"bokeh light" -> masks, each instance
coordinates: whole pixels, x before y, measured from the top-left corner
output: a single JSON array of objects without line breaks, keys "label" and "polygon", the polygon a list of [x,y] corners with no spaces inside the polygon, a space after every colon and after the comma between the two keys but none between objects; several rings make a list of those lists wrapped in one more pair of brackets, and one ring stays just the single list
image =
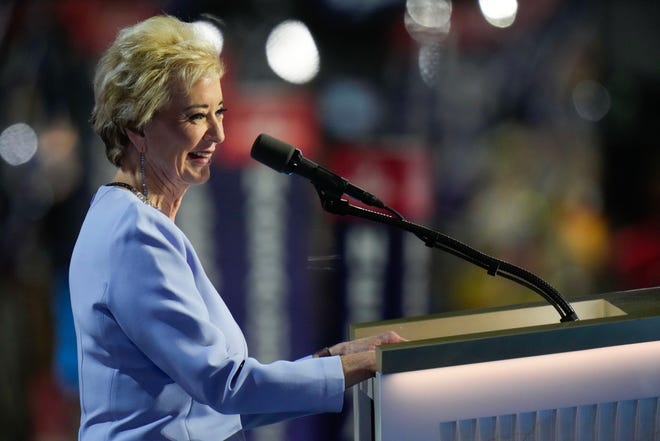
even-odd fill
[{"label": "bokeh light", "polygon": [[438,28],[446,26],[450,19],[451,15],[451,2],[447,0],[408,0],[406,3],[406,11],[413,21],[421,25],[430,28]]},{"label": "bokeh light", "polygon": [[269,66],[279,77],[288,82],[296,84],[303,84],[309,82],[318,74],[320,61],[318,49],[310,31],[304,23],[294,20],[286,20],[275,27],[268,37],[266,45],[266,54]]},{"label": "bokeh light", "polygon": [[602,119],[608,112],[611,106],[611,100],[609,92],[603,85],[596,81],[592,80],[586,80],[578,83],[575,87],[572,94],[573,103],[579,116],[588,121],[596,122]]},{"label": "bokeh light", "polygon": [[192,23],[193,27],[197,33],[200,37],[200,38],[208,40],[216,49],[219,55],[221,53],[223,48],[224,42],[224,38],[220,30],[216,26],[209,22],[205,21],[197,21]]},{"label": "bokeh light", "polygon": [[493,26],[503,28],[511,26],[515,20],[518,8],[518,4],[517,0],[479,0],[479,5],[485,19]]},{"label": "bokeh light", "polygon": [[444,40],[448,35],[451,25],[452,4],[450,0],[408,0],[406,3],[406,11],[404,17],[404,24],[408,33],[417,41],[424,44],[433,43]]},{"label": "bokeh light", "polygon": [[444,52],[442,46],[430,44],[428,45],[424,45],[420,48],[418,58],[418,64],[421,77],[426,84],[431,87],[439,83],[443,56]]},{"label": "bokeh light", "polygon": [[356,80],[344,79],[332,83],[322,91],[320,104],[321,118],[325,127],[332,135],[340,138],[363,137],[372,131],[380,118],[382,106],[374,92],[367,84]]},{"label": "bokeh light", "polygon": [[29,161],[36,154],[38,143],[38,139],[34,129],[27,124],[23,123],[16,123],[6,128],[0,135],[0,156],[9,164],[15,166],[23,164]]}]

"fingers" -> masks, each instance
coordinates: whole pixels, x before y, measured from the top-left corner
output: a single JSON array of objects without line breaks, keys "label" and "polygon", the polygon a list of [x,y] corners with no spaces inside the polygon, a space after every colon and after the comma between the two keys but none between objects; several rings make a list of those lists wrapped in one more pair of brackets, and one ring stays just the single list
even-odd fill
[{"label": "fingers", "polygon": [[372,339],[372,343],[376,346],[384,344],[388,344],[404,342],[409,341],[393,331],[387,331],[372,337],[367,337],[367,339]]},{"label": "fingers", "polygon": [[386,331],[385,333],[381,334],[383,344],[387,344],[405,342],[409,340],[402,337],[397,333],[393,331]]},{"label": "fingers", "polygon": [[409,340],[403,338],[394,331],[386,331],[386,332],[373,336],[363,338],[349,342],[349,345],[358,350],[375,350],[375,347],[388,344],[405,342]]},{"label": "fingers", "polygon": [[387,331],[374,336],[365,337],[358,339],[339,343],[329,348],[331,355],[343,355],[374,351],[377,346],[388,344],[405,342],[409,340],[402,337],[393,331]]},{"label": "fingers", "polygon": [[330,348],[333,355],[341,355],[345,378],[345,384],[347,388],[364,380],[373,376],[376,369],[376,361],[374,351],[377,346],[408,341],[393,331],[388,331],[377,335],[340,343]]}]

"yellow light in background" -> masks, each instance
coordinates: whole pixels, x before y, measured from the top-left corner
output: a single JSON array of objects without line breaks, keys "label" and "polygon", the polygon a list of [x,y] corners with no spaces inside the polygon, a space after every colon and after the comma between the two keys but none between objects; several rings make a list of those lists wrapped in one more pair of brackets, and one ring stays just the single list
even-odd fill
[{"label": "yellow light in background", "polygon": [[517,0],[479,0],[479,5],[483,15],[487,22],[496,27],[505,28],[511,26],[515,20],[518,8],[518,4]]},{"label": "yellow light in background", "polygon": [[266,54],[268,63],[273,72],[285,81],[296,84],[301,84],[309,82],[318,74],[320,61],[317,46],[307,26],[302,22],[294,20],[286,20],[278,25],[271,31],[266,44]]},{"label": "yellow light in background", "polygon": [[9,165],[17,166],[27,162],[36,154],[38,143],[38,139],[36,133],[28,124],[22,123],[16,123],[6,128],[0,135],[0,155]]},{"label": "yellow light in background", "polygon": [[558,238],[573,262],[581,266],[594,269],[600,267],[608,256],[609,246],[609,233],[606,221],[598,212],[589,207],[583,206],[577,206],[566,209],[562,216],[561,222],[558,226]]},{"label": "yellow light in background", "polygon": [[39,139],[39,149],[38,156],[41,176],[50,186],[48,198],[55,202],[64,200],[72,195],[79,183],[82,176],[83,166],[78,155],[77,149],[79,144],[80,135],[77,127],[67,120],[56,120],[40,130]]}]

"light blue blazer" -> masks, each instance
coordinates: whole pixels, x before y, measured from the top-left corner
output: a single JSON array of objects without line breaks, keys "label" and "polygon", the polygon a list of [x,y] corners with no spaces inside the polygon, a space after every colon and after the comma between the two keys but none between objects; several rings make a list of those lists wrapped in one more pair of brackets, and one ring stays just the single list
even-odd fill
[{"label": "light blue blazer", "polygon": [[120,188],[103,186],[96,192],[78,237],[70,263],[70,290],[77,340],[81,410],[80,441],[172,440],[183,441],[224,440],[243,429],[312,413],[340,411],[343,405],[344,381],[340,357],[312,358],[263,364],[249,357],[244,336],[222,299],[208,279],[192,246],[181,230],[166,216],[156,209],[144,204],[133,194]]}]

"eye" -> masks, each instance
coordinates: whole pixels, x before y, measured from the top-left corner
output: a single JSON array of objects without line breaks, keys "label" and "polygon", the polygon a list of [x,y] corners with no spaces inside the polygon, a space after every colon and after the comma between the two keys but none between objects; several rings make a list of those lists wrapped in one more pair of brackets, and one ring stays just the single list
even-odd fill
[{"label": "eye", "polygon": [[206,117],[206,115],[202,113],[197,113],[188,117],[188,120],[192,122],[205,119]]},{"label": "eye", "polygon": [[216,110],[216,116],[220,116],[228,110],[229,109],[222,107],[224,108],[218,108],[220,109]]}]

